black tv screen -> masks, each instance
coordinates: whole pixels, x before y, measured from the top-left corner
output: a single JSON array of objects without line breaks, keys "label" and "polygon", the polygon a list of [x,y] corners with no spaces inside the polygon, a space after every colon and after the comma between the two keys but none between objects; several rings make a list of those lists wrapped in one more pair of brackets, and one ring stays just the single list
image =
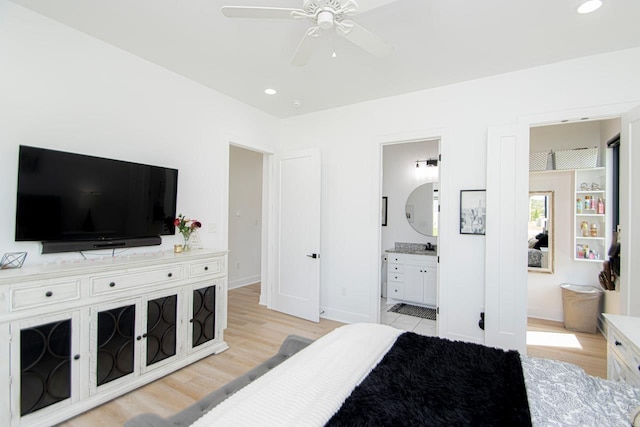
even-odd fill
[{"label": "black tv screen", "polygon": [[[19,157],[15,241],[43,241],[43,253],[70,250],[97,249],[107,247],[138,246],[142,244],[160,244],[160,235],[172,235],[175,231],[176,200],[178,171],[174,169],[26,146],[19,146]],[[63,250],[48,250],[44,247],[47,242],[74,243],[49,246]],[[129,240],[138,239],[140,244],[132,244]]]}]

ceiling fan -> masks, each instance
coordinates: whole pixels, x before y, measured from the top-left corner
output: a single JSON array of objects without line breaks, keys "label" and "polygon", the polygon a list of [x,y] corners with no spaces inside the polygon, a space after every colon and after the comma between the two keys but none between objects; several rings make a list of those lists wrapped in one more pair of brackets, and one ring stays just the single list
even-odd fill
[{"label": "ceiling fan", "polygon": [[308,62],[312,54],[319,36],[324,31],[334,28],[336,33],[374,56],[381,58],[389,56],[393,52],[393,47],[378,36],[351,20],[346,18],[396,1],[398,0],[365,0],[362,7],[354,0],[303,0],[302,9],[244,6],[222,6],[222,12],[226,17],[233,18],[288,19],[307,19],[314,24],[305,33],[291,61],[292,65],[303,66]]}]

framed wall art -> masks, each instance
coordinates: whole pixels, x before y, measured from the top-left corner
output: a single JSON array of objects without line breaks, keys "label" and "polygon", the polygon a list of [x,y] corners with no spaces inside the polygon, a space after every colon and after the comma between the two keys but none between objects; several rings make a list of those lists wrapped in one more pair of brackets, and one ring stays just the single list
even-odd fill
[{"label": "framed wall art", "polygon": [[486,225],[486,190],[460,190],[460,234],[464,234],[485,235]]}]

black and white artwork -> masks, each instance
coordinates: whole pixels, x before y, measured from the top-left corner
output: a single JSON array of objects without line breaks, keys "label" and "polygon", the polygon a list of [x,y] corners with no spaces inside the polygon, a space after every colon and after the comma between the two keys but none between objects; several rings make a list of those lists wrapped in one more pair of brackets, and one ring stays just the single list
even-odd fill
[{"label": "black and white artwork", "polygon": [[486,190],[461,190],[460,195],[460,234],[466,234],[485,235],[486,219]]}]

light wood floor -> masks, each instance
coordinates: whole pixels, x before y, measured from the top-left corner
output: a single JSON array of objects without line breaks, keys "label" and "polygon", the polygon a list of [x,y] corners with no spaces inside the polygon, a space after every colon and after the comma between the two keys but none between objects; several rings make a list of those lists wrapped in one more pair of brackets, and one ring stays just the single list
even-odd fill
[{"label": "light wood floor", "polygon": [[542,344],[535,345],[527,344],[527,355],[535,357],[540,357],[569,362],[580,366],[590,375],[606,378],[606,340],[600,332],[595,334],[567,331],[561,322],[529,318],[528,323],[528,344],[534,339]]},{"label": "light wood floor", "polygon": [[[338,327],[341,323],[324,319],[317,324],[269,310],[258,304],[260,289],[259,284],[229,291],[228,327],[225,331],[225,341],[231,346],[228,350],[218,355],[208,357],[165,377],[67,421],[60,425],[66,427],[89,427],[122,425],[128,419],[142,413],[153,412],[165,418],[185,408],[217,388],[239,376],[275,354],[281,343],[290,333],[316,339]],[[576,340],[582,348],[572,349],[543,345],[528,346],[528,355],[538,357],[544,357],[572,362],[581,366],[590,374],[606,377],[606,344],[602,335],[575,333]],[[556,334],[574,334],[564,329],[562,323],[530,319],[528,331]]]}]

